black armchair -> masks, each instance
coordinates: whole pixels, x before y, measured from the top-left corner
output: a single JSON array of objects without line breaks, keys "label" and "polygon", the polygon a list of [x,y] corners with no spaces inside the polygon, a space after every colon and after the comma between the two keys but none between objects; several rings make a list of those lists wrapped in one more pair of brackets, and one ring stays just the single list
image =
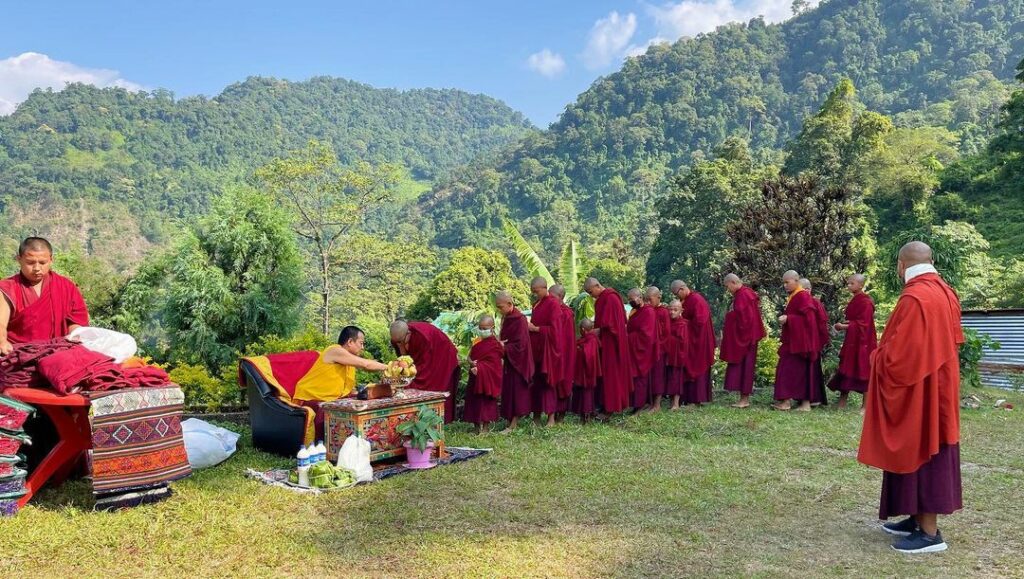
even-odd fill
[{"label": "black armchair", "polygon": [[303,442],[306,429],[307,409],[293,406],[281,401],[273,387],[266,382],[250,362],[241,359],[240,368],[246,384],[253,444],[256,449],[280,455],[294,457]]}]

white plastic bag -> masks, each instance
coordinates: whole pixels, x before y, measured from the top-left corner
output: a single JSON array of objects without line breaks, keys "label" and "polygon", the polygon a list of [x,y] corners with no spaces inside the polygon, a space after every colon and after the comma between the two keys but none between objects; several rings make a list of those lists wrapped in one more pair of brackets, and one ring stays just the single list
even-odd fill
[{"label": "white plastic bag", "polygon": [[137,345],[135,340],[132,336],[111,330],[97,327],[78,327],[67,336],[71,340],[80,342],[87,349],[96,352],[101,353],[114,359],[114,362],[119,364],[137,353]]},{"label": "white plastic bag", "polygon": [[181,422],[183,437],[189,463],[194,470],[210,467],[222,462],[231,456],[236,450],[240,435],[229,430],[215,426],[207,422],[193,418]]},{"label": "white plastic bag", "polygon": [[373,471],[370,462],[370,458],[371,444],[366,440],[357,436],[353,435],[346,439],[338,455],[337,466],[348,469],[354,472],[356,477],[357,482],[369,482],[373,480]]}]

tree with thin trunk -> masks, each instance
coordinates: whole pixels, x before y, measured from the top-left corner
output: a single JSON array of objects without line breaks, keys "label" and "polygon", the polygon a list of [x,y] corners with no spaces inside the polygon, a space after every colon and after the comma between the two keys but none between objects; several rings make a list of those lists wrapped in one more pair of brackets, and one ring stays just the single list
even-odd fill
[{"label": "tree with thin trunk", "polygon": [[302,241],[302,245],[316,264],[316,268],[311,285],[318,291],[321,300],[320,311],[321,330],[327,335],[330,330],[330,301],[332,293],[332,258],[352,235],[359,232],[370,214],[380,209],[393,200],[396,186],[401,181],[401,168],[390,164],[373,165],[360,161],[350,167],[342,167],[330,145],[311,140],[305,149],[292,152],[288,157],[273,160],[256,171],[255,178],[285,207],[293,213],[293,228]]}]

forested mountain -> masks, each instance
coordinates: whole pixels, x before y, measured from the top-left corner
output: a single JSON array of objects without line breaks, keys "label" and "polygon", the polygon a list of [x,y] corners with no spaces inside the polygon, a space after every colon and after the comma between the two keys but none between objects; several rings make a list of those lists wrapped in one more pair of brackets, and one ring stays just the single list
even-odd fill
[{"label": "forested mountain", "polygon": [[439,184],[424,206],[438,229],[437,241],[442,245],[489,244],[502,216],[513,217],[552,254],[567,238],[578,236],[597,252],[645,259],[653,237],[652,208],[673,176],[703,158],[732,135],[747,140],[757,161],[780,163],[779,151],[842,78],[852,79],[864,107],[891,116],[897,127],[943,126],[955,134],[955,148],[965,155],[983,150],[1009,94],[1015,66],[1024,53],[1024,0],[830,0],[780,25],[766,25],[760,18],[668,45],[654,45],[645,55],[627,60],[620,71],[595,81],[548,131],[533,135]]},{"label": "forested mountain", "polygon": [[10,116],[0,118],[0,210],[8,226],[20,233],[36,230],[101,254],[121,248],[135,257],[150,243],[161,241],[168,232],[169,218],[191,216],[205,211],[212,196],[226,185],[248,177],[254,168],[316,139],[331,145],[345,165],[358,160],[396,163],[409,169],[408,187],[414,194],[429,188],[429,181],[479,155],[512,142],[532,129],[528,120],[496,99],[455,90],[396,90],[375,88],[343,79],[320,77],[303,82],[254,77],[230,86],[214,98],[192,97],[175,100],[170,92],[133,93],[117,88],[100,89],[75,83],[58,92],[37,90]]}]

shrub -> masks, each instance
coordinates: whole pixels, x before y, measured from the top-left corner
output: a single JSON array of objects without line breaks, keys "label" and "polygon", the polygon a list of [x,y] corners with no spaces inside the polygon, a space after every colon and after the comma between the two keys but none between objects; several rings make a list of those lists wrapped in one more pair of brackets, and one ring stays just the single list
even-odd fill
[{"label": "shrub", "polygon": [[978,368],[985,349],[996,350],[1000,349],[1000,344],[988,335],[969,328],[963,328],[965,341],[960,347],[959,353],[962,384],[977,387],[981,386],[980,375]]},{"label": "shrub", "polygon": [[755,383],[758,388],[772,388],[774,385],[776,368],[779,360],[778,350],[780,345],[779,339],[774,337],[767,337],[759,343],[756,370],[756,376]]},{"label": "shrub", "polygon": [[211,376],[203,365],[183,363],[169,371],[171,381],[181,386],[185,396],[186,407],[193,408],[201,408],[209,412],[221,410],[240,402],[241,391],[237,381],[237,368],[233,366],[225,366],[219,376]]}]

